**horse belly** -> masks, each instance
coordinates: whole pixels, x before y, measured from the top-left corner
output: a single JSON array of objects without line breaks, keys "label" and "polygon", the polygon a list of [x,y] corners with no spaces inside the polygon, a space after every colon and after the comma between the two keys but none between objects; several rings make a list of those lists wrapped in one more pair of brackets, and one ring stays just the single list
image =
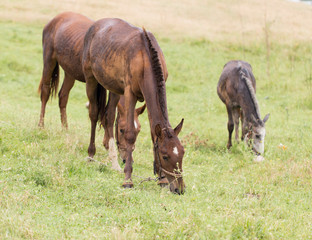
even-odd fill
[{"label": "horse belly", "polygon": [[55,37],[55,53],[57,61],[66,73],[70,75],[74,78],[80,81],[85,82],[84,74],[83,73],[81,61],[82,57],[83,49],[83,41],[85,33],[87,29],[83,29],[79,31],[74,25],[70,24],[67,26],[63,26],[63,28],[60,28]]},{"label": "horse belly", "polygon": [[[93,72],[94,76],[101,85],[106,89],[116,94],[123,95],[124,93],[125,84],[125,80],[126,76],[123,74],[124,70],[116,66],[107,66],[105,67],[99,66],[97,67],[93,67]],[[99,69],[98,71],[95,69]]]},{"label": "horse belly", "polygon": [[63,57],[61,58],[59,58],[58,61],[59,65],[62,67],[65,72],[75,79],[82,82],[85,82],[84,74],[83,73],[80,58],[79,60],[71,58]]}]

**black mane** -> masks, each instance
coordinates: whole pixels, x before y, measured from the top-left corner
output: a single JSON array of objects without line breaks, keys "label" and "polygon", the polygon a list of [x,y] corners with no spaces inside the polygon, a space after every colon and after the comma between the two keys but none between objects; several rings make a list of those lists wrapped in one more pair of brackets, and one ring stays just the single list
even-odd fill
[{"label": "black mane", "polygon": [[157,82],[157,86],[158,94],[159,98],[158,99],[160,106],[162,114],[165,120],[168,121],[167,107],[166,100],[166,93],[164,76],[161,65],[157,50],[155,48],[152,43],[152,42],[145,29],[143,28],[144,35],[147,42],[149,52],[150,56],[153,73],[155,78]]}]

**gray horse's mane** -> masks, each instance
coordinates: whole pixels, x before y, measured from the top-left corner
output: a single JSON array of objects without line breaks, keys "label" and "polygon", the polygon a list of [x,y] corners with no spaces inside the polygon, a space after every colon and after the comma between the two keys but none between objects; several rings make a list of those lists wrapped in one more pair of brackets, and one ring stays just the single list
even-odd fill
[{"label": "gray horse's mane", "polygon": [[256,100],[256,95],[254,89],[254,88],[251,81],[249,77],[248,71],[247,69],[242,67],[240,63],[239,64],[239,74],[240,78],[246,85],[250,95],[253,105],[255,109],[256,115],[257,113],[256,119],[261,119],[260,116],[260,112],[257,99]]}]

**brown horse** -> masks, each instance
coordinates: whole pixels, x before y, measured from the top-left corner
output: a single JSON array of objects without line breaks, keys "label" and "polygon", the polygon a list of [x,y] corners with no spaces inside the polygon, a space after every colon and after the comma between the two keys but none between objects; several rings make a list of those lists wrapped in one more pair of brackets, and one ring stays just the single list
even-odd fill
[{"label": "brown horse", "polygon": [[[118,108],[117,115],[115,123],[115,132],[116,144],[118,148],[119,154],[125,164],[126,161],[127,154],[126,149],[127,145],[126,144],[125,134],[126,122],[125,105],[125,101],[124,96],[120,96],[120,99],[117,106]],[[141,129],[141,126],[139,121],[138,120],[138,116],[144,112],[146,105],[145,103],[142,107],[136,109],[134,113],[134,127],[135,135],[137,136]]]},{"label": "brown horse", "polygon": [[68,100],[69,92],[74,84],[75,80],[85,82],[85,80],[81,65],[84,38],[87,31],[94,21],[82,15],[69,12],[66,12],[58,15],[49,22],[45,27],[43,31],[42,43],[43,45],[43,64],[44,62],[42,77],[40,82],[38,91],[41,92],[41,100],[42,104],[39,124],[40,128],[44,126],[44,122],[45,108],[51,92],[52,90],[52,97],[57,91],[59,80],[59,65],[64,69],[64,81],[59,94],[59,103],[62,125],[67,128],[67,122],[66,107]]},{"label": "brown horse", "polygon": [[226,106],[228,115],[228,127],[229,137],[227,145],[228,150],[232,146],[231,137],[235,125],[235,138],[238,142],[239,132],[238,134],[239,122],[239,118],[241,118],[242,128],[242,134],[241,139],[247,142],[252,141],[253,150],[257,154],[263,154],[264,150],[265,126],[265,122],[269,119],[269,114],[266,115],[262,121],[260,117],[260,112],[255,93],[256,93],[256,83],[251,66],[249,63],[242,61],[230,61],[225,65],[217,86],[217,92],[220,98]]},{"label": "brown horse", "polygon": [[[104,126],[104,133],[105,131],[103,142],[104,147],[109,151],[109,157],[111,160],[113,165],[112,168],[116,170],[121,171],[120,167],[117,160],[117,154],[115,145],[114,141],[113,126],[115,120],[115,133],[116,143],[118,150],[120,156],[124,164],[125,162],[125,151],[126,141],[124,135],[125,124],[126,120],[126,116],[124,113],[125,101],[123,96],[116,95],[110,92],[109,95],[108,103],[105,108],[104,115],[101,121],[101,125]],[[135,127],[134,132],[137,137],[141,129],[141,125],[139,121],[139,117],[144,111],[146,107],[146,104],[134,110],[134,123]],[[116,120],[115,119],[116,108],[113,102],[118,102],[118,108]],[[87,104],[87,108],[89,108],[89,101]],[[135,143],[133,143],[133,150],[135,147]]]},{"label": "brown horse", "polygon": [[[39,126],[43,128],[44,124],[45,107],[51,92],[53,96],[57,91],[59,80],[59,65],[64,69],[65,75],[64,80],[59,95],[59,104],[61,116],[61,120],[63,127],[68,128],[67,122],[66,107],[68,100],[69,93],[74,84],[75,80],[85,82],[84,76],[81,63],[83,50],[83,43],[84,37],[88,29],[95,22],[82,15],[70,12],[66,12],[58,15],[49,22],[45,27],[43,31],[43,60],[44,64],[42,77],[40,82],[38,91],[41,92],[41,102],[42,102]],[[116,101],[116,97],[110,94],[107,106],[102,114],[102,125],[104,126],[105,134],[103,142],[104,146],[109,150],[109,155],[112,162],[112,169],[121,170],[117,160],[117,154],[114,142],[113,127],[115,118],[114,101]],[[144,112],[145,105],[135,111],[135,121],[139,126],[138,115]],[[121,123],[125,121],[125,115],[117,119]],[[124,140],[121,135],[118,142],[124,146]],[[104,95],[103,100],[105,106],[106,95],[106,91],[102,90]],[[136,136],[139,133],[139,129],[135,131]],[[123,156],[122,150],[119,155]],[[121,146],[117,146],[119,150]],[[118,103],[119,96],[117,98]]]},{"label": "brown horse", "polygon": [[[126,142],[124,134],[125,130],[126,122],[126,117],[124,108],[125,104],[124,96],[120,96],[120,99],[118,103],[119,95],[114,94],[110,92],[109,95],[109,99],[108,103],[106,107],[104,118],[102,120],[102,125],[105,126],[104,129],[105,133],[103,143],[104,147],[109,151],[109,155],[110,159],[117,159],[117,153],[115,149],[114,137],[113,132],[113,123],[115,122],[115,132],[116,143],[118,150],[120,156],[124,163],[126,158],[125,152],[126,146]],[[141,125],[139,121],[139,117],[144,111],[146,107],[146,103],[144,105],[134,110],[134,127],[135,125],[134,131],[136,136],[138,135],[141,129]],[[117,108],[112,104],[117,96],[118,108],[116,120],[115,119],[115,113],[114,109]],[[133,150],[135,146],[133,142]],[[120,170],[122,169],[117,169]]]},{"label": "brown horse", "polygon": [[125,96],[125,106],[124,111],[127,118],[124,134],[126,142],[126,162],[124,170],[125,174],[125,178],[124,187],[133,187],[131,176],[133,159],[132,158],[133,144],[136,140],[136,136],[134,132],[134,111],[137,100],[141,101],[145,100],[147,108],[151,131],[152,141],[154,145],[154,154],[155,170],[160,177],[163,172],[170,183],[170,191],[180,194],[184,192],[184,184],[182,176],[182,162],[184,153],[184,149],[177,137],[183,125],[183,119],[174,130],[172,129],[168,119],[165,84],[168,74],[163,54],[153,34],[147,32],[143,29],[137,28],[122,20],[106,18],[98,21],[93,24],[88,31],[85,37],[84,50],[82,63],[85,77],[87,94],[90,103],[89,114],[91,121],[91,132],[90,143],[88,151],[90,158],[95,154],[95,147],[94,142],[96,125],[101,109],[99,102],[100,97],[99,93],[103,87],[108,90],[116,94]]}]

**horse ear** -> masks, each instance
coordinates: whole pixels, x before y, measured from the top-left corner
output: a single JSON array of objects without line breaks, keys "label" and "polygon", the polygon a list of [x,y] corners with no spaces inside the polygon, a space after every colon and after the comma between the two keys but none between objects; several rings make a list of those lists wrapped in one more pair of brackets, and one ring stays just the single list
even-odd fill
[{"label": "horse ear", "polygon": [[263,122],[265,123],[269,118],[270,114],[268,114],[264,117]]},{"label": "horse ear", "polygon": [[182,128],[184,120],[184,118],[182,118],[181,122],[178,124],[174,130],[174,131],[176,135],[177,137],[180,132]]},{"label": "horse ear", "polygon": [[164,137],[161,126],[159,125],[161,124],[157,124],[155,127],[155,132],[156,136],[160,139],[163,139],[163,135]]},{"label": "horse ear", "polygon": [[136,112],[138,116],[143,113],[146,107],[146,104],[145,104],[139,108],[136,109]]},{"label": "horse ear", "polygon": [[118,112],[119,112],[122,117],[125,113],[124,109],[120,102],[118,102],[117,107],[118,108]]}]

